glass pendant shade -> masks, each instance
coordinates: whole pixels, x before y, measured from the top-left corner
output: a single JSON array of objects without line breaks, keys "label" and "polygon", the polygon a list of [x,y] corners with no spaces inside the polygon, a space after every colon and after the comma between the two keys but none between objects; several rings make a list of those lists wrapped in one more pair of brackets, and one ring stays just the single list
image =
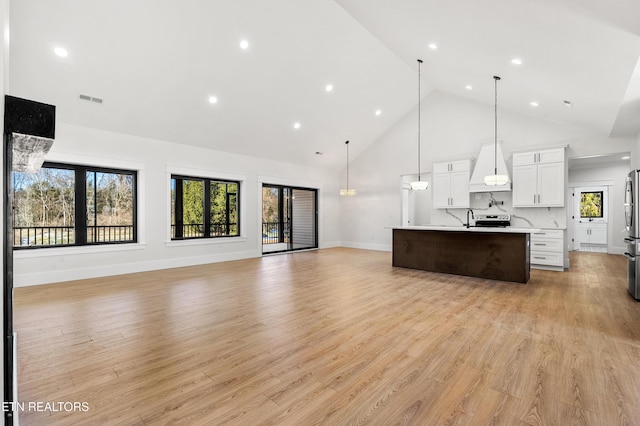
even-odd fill
[{"label": "glass pendant shade", "polygon": [[410,183],[411,190],[427,190],[428,188],[428,182],[426,181],[415,181]]},{"label": "glass pendant shade", "polygon": [[508,184],[510,178],[506,175],[502,175],[496,174],[495,175],[491,175],[485,176],[484,181],[485,185],[490,186],[499,186]]},{"label": "glass pendant shade", "polygon": [[505,185],[509,183],[509,177],[506,175],[498,174],[497,169],[497,83],[501,78],[498,76],[493,76],[495,84],[495,88],[494,125],[494,151],[495,155],[494,160],[494,174],[485,176],[484,181],[485,186],[501,186]]}]

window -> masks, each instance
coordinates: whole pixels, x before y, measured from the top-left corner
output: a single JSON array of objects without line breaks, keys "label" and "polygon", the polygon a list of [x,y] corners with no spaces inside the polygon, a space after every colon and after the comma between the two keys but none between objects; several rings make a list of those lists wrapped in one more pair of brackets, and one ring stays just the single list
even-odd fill
[{"label": "window", "polygon": [[136,178],[138,174],[134,171],[116,170],[85,166],[45,163],[37,173],[13,172],[13,201],[14,211],[13,220],[14,248],[48,247],[136,242]]},{"label": "window", "polygon": [[171,239],[208,238],[236,236],[240,236],[239,218],[239,182],[233,181],[226,181],[214,179],[179,176],[172,175],[171,182]]},{"label": "window", "polygon": [[592,192],[581,192],[580,205],[580,218],[603,218],[603,191],[594,191]]}]

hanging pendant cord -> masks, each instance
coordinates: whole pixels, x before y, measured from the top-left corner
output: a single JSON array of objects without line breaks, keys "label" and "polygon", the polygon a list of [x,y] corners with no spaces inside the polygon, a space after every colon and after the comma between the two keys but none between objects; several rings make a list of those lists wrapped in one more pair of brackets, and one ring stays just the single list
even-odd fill
[{"label": "hanging pendant cord", "polygon": [[417,60],[418,64],[418,181],[422,180],[421,179],[420,167],[421,147],[420,139],[421,129],[421,78],[420,65],[423,61],[420,59]]},{"label": "hanging pendant cord", "polygon": [[497,83],[500,78],[499,76],[494,76],[495,85],[495,89],[494,124],[494,175],[498,176],[497,175],[497,122],[498,118],[497,113]]},{"label": "hanging pendant cord", "polygon": [[347,184],[346,188],[349,189],[349,145],[348,147],[349,141],[347,141],[345,142],[347,149],[347,161],[346,170]]}]

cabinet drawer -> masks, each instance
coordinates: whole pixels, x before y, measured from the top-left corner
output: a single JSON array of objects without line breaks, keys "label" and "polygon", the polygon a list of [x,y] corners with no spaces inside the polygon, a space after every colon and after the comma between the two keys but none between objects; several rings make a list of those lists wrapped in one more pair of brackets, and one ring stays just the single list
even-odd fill
[{"label": "cabinet drawer", "polygon": [[530,263],[533,264],[555,266],[563,266],[562,253],[555,253],[538,251],[532,250],[530,253]]},{"label": "cabinet drawer", "polygon": [[520,153],[514,153],[512,159],[513,166],[530,165],[535,164],[537,159],[537,152],[524,152]]},{"label": "cabinet drawer", "polygon": [[556,148],[552,149],[527,152],[513,153],[512,163],[514,166],[551,163],[564,162],[565,153],[563,148]]},{"label": "cabinet drawer", "polygon": [[555,239],[563,239],[564,234],[564,230],[560,229],[541,229],[540,231],[531,234],[531,240],[534,241],[539,238],[550,239],[548,238]]},{"label": "cabinet drawer", "polygon": [[460,160],[456,161],[453,161],[449,164],[451,164],[451,171],[454,172],[470,171],[471,169],[471,161],[469,160]]},{"label": "cabinet drawer", "polygon": [[543,150],[539,151],[538,159],[539,163],[543,163],[564,162],[564,148],[556,148],[558,149]]},{"label": "cabinet drawer", "polygon": [[434,163],[433,166],[433,174],[449,173],[451,168],[451,163],[448,162],[444,163]]},{"label": "cabinet drawer", "polygon": [[467,171],[471,172],[471,160],[458,160],[449,162],[437,163],[433,163],[433,173],[435,174],[446,173]]},{"label": "cabinet drawer", "polygon": [[531,241],[531,250],[534,251],[555,252],[562,253],[563,249],[563,240],[559,239],[545,238],[536,238]]}]

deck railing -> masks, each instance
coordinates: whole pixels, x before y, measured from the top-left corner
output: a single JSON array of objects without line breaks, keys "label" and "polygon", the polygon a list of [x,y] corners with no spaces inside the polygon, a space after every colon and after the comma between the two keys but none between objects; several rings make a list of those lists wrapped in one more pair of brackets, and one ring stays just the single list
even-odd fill
[{"label": "deck railing", "polygon": [[262,240],[263,244],[268,244],[287,243],[291,240],[289,239],[290,233],[290,224],[287,222],[262,222]]},{"label": "deck railing", "polygon": [[[73,226],[43,226],[41,227],[34,226],[30,227],[13,227],[13,241],[14,247],[74,245],[76,242],[76,234]],[[87,243],[115,242],[126,242],[134,240],[134,227],[131,225],[102,225],[100,226],[87,226]]]},{"label": "deck railing", "polygon": [[[182,227],[182,238],[193,238],[204,237],[204,224],[183,224]],[[211,224],[211,237],[224,236],[229,236],[229,230],[233,231],[236,224],[234,223],[227,224]],[[171,225],[171,237],[172,239],[176,238],[176,225]]]},{"label": "deck railing", "polygon": [[110,225],[106,226],[87,226],[87,239],[89,243],[100,242],[119,242],[134,241],[134,229],[132,225]]}]

